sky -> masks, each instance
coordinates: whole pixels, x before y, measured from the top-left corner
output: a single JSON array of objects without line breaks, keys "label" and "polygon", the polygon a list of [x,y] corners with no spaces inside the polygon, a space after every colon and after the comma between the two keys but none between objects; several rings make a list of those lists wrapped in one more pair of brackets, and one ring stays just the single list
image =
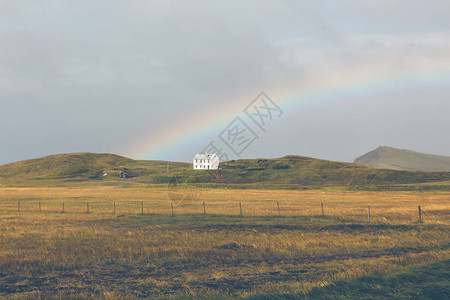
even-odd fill
[{"label": "sky", "polygon": [[194,155],[212,145],[229,159],[246,158],[267,158],[296,155],[351,162],[357,157],[382,145],[441,155],[450,155],[450,25],[448,0],[262,1],[102,1],[0,1],[0,164],[60,153],[81,152],[113,153],[136,159],[191,161]]}]

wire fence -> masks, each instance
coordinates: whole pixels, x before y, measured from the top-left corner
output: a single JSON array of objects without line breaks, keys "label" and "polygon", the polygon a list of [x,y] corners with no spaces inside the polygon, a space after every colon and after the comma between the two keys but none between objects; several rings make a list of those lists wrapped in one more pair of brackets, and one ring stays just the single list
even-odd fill
[{"label": "wire fence", "polygon": [[396,221],[419,222],[444,222],[450,220],[450,209],[435,209],[425,210],[420,206],[388,206],[380,204],[364,205],[353,205],[349,203],[344,204],[339,202],[321,203],[266,201],[255,201],[251,202],[237,201],[230,201],[214,202],[200,201],[193,203],[175,203],[167,200],[151,201],[57,201],[53,200],[45,201],[28,200],[24,201],[2,200],[0,204],[0,213],[56,213],[79,214],[148,215],[185,215],[189,214],[216,215],[259,216],[275,216],[279,217],[298,216],[311,216],[336,217],[369,222]]}]

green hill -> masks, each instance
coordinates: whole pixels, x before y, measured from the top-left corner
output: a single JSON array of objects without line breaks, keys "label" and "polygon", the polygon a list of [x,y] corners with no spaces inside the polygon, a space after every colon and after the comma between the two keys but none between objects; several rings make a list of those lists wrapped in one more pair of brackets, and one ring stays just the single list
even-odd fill
[{"label": "green hill", "polygon": [[6,178],[17,177],[24,179],[46,179],[83,177],[90,178],[103,174],[103,172],[111,168],[123,166],[133,161],[133,160],[123,157],[117,155],[107,154],[81,153],[73,153],[67,154],[53,155],[41,158],[21,161],[0,166],[0,177]]},{"label": "green hill", "polygon": [[427,154],[402,149],[398,149],[386,146],[382,146],[368,153],[357,158],[354,162],[360,164],[378,168],[415,171],[443,171],[450,172],[450,157]]},{"label": "green hill", "polygon": [[[175,181],[193,183],[211,187],[285,188],[305,189],[310,188],[336,187],[350,189],[450,189],[450,172],[426,172],[377,169],[357,164],[330,161],[291,155],[276,159],[246,159],[234,160],[221,163],[219,170],[193,170],[191,164],[176,162],[136,160],[112,154],[72,153],[68,154],[53,155],[41,158],[21,161],[0,166],[0,186],[26,186],[109,185],[132,185],[165,184]],[[119,178],[119,172],[124,172],[127,178]]]},{"label": "green hill", "polygon": [[[52,155],[40,158],[20,161],[0,166],[0,184],[2,181],[11,184],[16,184],[25,185],[36,181],[46,183],[53,181],[72,181],[107,180],[118,179],[119,172],[124,172],[127,178],[131,178],[149,176],[160,173],[167,172],[167,162],[161,161],[140,161],[113,154],[79,153],[71,153],[67,154]],[[174,163],[170,162],[170,167],[178,171],[180,167],[184,169],[190,164],[184,163]]]},{"label": "green hill", "polygon": [[226,162],[221,164],[222,170],[205,172],[190,170],[183,173],[183,177],[191,176],[190,181],[230,184],[248,184],[260,187],[275,185],[290,185],[299,188],[317,188],[335,186],[358,188],[371,188],[377,187],[389,189],[394,185],[411,185],[443,182],[447,186],[450,179],[450,172],[428,172],[402,171],[383,169],[377,169],[352,163],[337,162],[298,156],[289,155],[278,159],[245,159]]}]

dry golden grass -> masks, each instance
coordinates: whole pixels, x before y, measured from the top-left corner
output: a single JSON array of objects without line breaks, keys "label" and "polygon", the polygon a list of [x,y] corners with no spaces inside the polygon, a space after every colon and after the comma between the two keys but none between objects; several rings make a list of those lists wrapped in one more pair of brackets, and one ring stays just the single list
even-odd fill
[{"label": "dry golden grass", "polygon": [[[189,189],[183,190],[173,197],[169,197],[167,188],[136,188],[100,187],[96,188],[8,188],[0,189],[0,210],[13,211],[18,210],[18,200],[22,211],[39,211],[39,201],[43,212],[62,212],[62,203],[66,212],[86,212],[88,203],[90,213],[112,213],[116,202],[116,214],[134,214],[141,213],[142,201],[145,214],[171,214],[171,201],[174,205],[174,214],[194,214],[203,213],[203,202],[205,202],[207,214],[236,215],[240,213],[239,202],[242,203],[243,214],[249,216],[278,216],[277,201],[280,206],[280,215],[285,216],[308,216],[321,215],[321,203],[324,203],[324,215],[331,216],[353,218],[363,220],[367,219],[369,205],[372,221],[416,221],[418,217],[418,205],[424,210],[423,219],[436,222],[447,220],[450,209],[450,193],[446,192],[374,192],[324,191],[320,190],[308,191],[276,190],[247,190],[203,189],[199,195],[199,199],[191,201]],[[183,196],[187,196],[184,200],[180,200]]]},{"label": "dry golden grass", "polygon": [[[351,192],[243,190],[203,189],[201,200],[183,201],[174,206],[175,216],[171,216],[170,201],[164,188],[133,188],[101,187],[96,188],[12,188],[0,189],[0,296],[45,296],[110,297],[115,298],[177,296],[183,298],[189,295],[204,297],[245,297],[262,293],[305,293],[313,288],[323,286],[336,281],[367,275],[388,274],[411,266],[449,259],[449,244],[448,215],[450,193]],[[417,223],[417,208],[419,204],[425,212],[422,225]],[[367,205],[371,205],[372,221],[367,223]],[[242,203],[244,217],[239,217],[239,202]],[[206,203],[207,215],[203,215],[202,201]],[[321,217],[321,203],[325,205],[325,216]],[[281,217],[277,216],[277,200],[280,204]],[[144,215],[140,215],[142,200],[144,204]],[[90,207],[90,213],[86,214],[86,202]],[[117,214],[112,214],[115,201]],[[37,211],[39,201],[43,212]],[[61,213],[63,202],[65,206],[65,214]],[[16,208],[20,200],[20,213]]]}]

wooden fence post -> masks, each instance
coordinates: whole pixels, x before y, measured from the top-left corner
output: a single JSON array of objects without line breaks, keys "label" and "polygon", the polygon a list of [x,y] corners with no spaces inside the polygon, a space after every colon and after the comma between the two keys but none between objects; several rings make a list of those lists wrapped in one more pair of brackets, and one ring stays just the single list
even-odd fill
[{"label": "wooden fence post", "polygon": [[141,214],[143,215],[144,214],[143,201],[141,201]]},{"label": "wooden fence post", "polygon": [[64,202],[62,204],[62,213],[65,213],[65,209]]},{"label": "wooden fence post", "polygon": [[321,208],[322,216],[324,216],[324,207],[322,202],[321,204]]},{"label": "wooden fence post", "polygon": [[422,207],[418,206],[418,212],[419,220],[420,224],[422,221],[422,213],[421,208]]},{"label": "wooden fence post", "polygon": [[85,203],[87,204],[87,209],[86,213],[90,213],[89,210],[89,203]]},{"label": "wooden fence post", "polygon": [[280,216],[280,208],[278,200],[277,202],[277,206],[278,216]]},{"label": "wooden fence post", "polygon": [[18,209],[18,212],[20,212],[20,201],[18,201],[18,207],[17,205]]},{"label": "wooden fence post", "polygon": [[203,203],[203,213],[206,214],[206,206],[204,200]]},{"label": "wooden fence post", "polygon": [[113,205],[113,214],[116,214],[116,202],[114,202]]},{"label": "wooden fence post", "polygon": [[240,216],[243,216],[242,210],[242,206],[240,201],[239,204],[240,212]]},{"label": "wooden fence post", "polygon": [[370,222],[371,218],[370,209],[370,205],[368,205],[368,222]]},{"label": "wooden fence post", "polygon": [[173,202],[171,202],[171,214],[173,217],[174,213]]},{"label": "wooden fence post", "polygon": [[41,202],[39,200],[39,212],[41,212]]}]

